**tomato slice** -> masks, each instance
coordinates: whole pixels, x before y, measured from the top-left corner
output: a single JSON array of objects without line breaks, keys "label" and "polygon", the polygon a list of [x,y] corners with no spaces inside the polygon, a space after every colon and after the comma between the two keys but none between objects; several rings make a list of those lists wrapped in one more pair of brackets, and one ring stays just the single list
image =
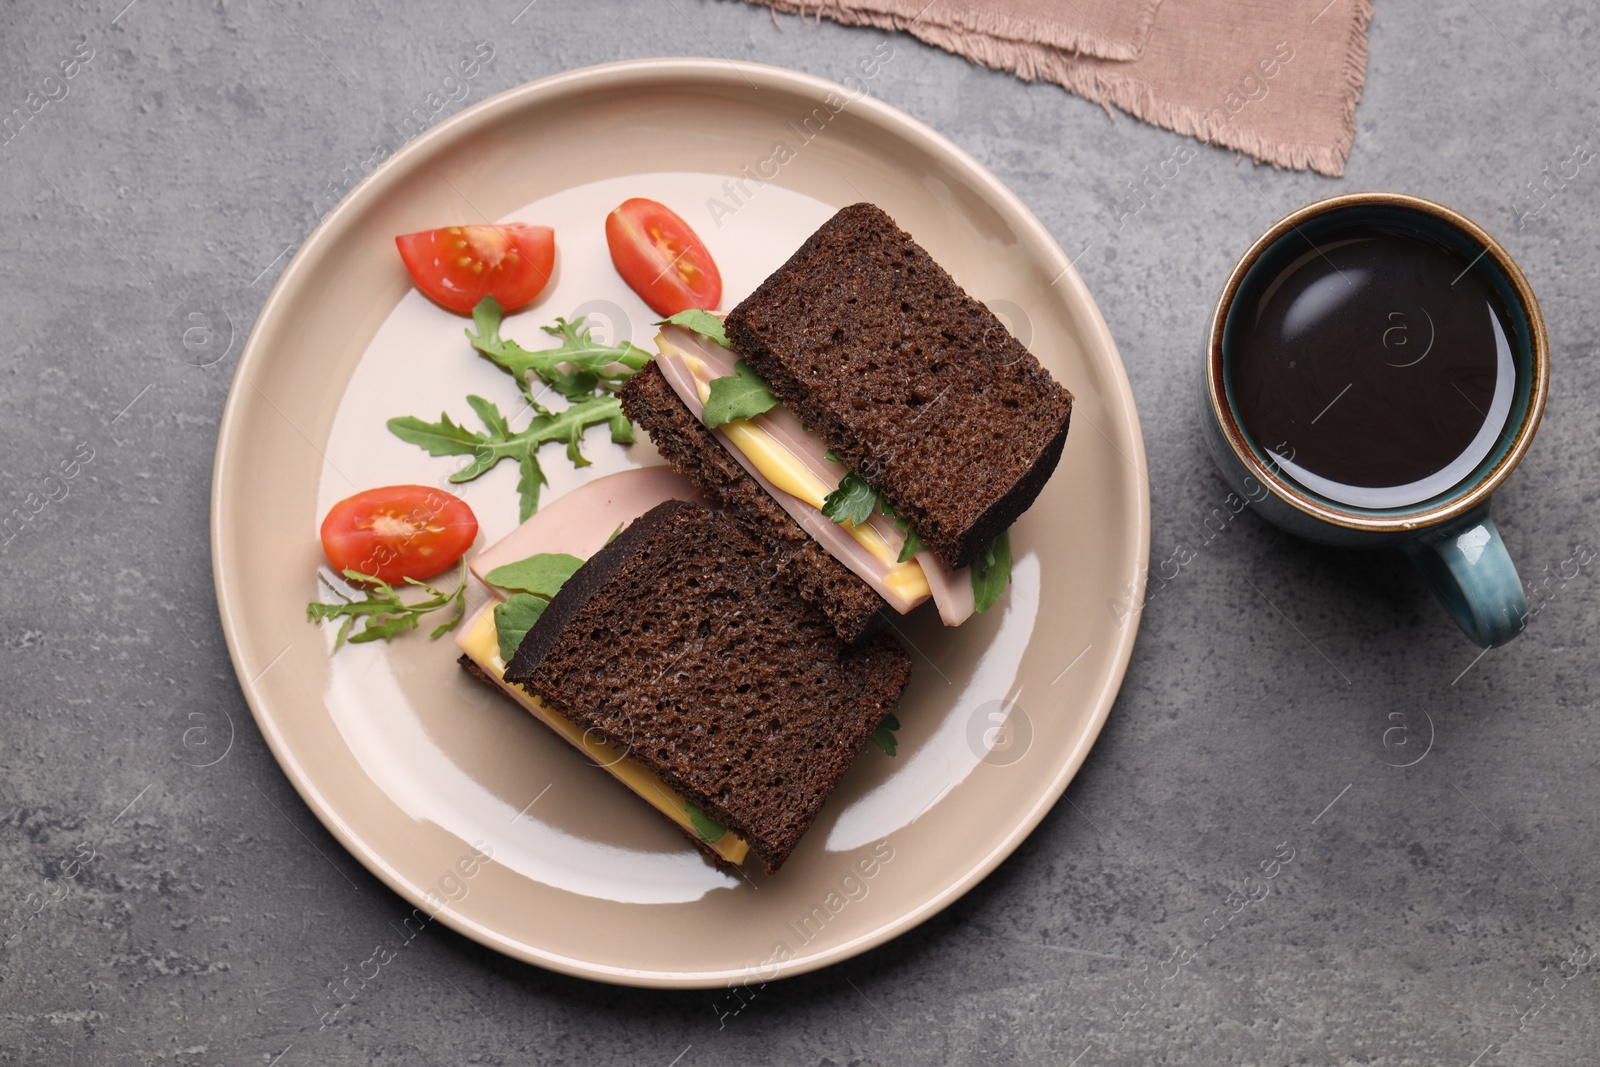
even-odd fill
[{"label": "tomato slice", "polygon": [[338,572],[350,570],[393,584],[408,578],[425,579],[457,563],[477,535],[478,523],[468,504],[452,494],[429,486],[400,485],[367,490],[334,504],[321,524],[321,539],[328,562]]},{"label": "tomato slice", "polygon": [[554,230],[550,227],[519,224],[488,226],[456,226],[403,235],[395,238],[401,257],[420,291],[450,310],[469,314],[483,296],[492,296],[509,312],[531,301],[545,288],[552,274],[555,254]]},{"label": "tomato slice", "polygon": [[613,263],[625,282],[657,313],[667,317],[687,309],[714,310],[721,301],[722,287],[719,271],[703,242],[680,216],[656,201],[635,197],[624,202],[606,218],[606,235]]}]

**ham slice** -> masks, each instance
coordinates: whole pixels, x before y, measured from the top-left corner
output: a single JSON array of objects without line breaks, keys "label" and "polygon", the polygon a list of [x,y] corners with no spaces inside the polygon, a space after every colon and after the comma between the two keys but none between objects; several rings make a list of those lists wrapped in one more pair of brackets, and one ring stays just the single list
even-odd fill
[{"label": "ham slice", "polygon": [[929,584],[931,595],[938,609],[943,623],[948,626],[959,626],[975,613],[975,603],[970,568],[953,571],[938,560],[930,552],[922,551],[913,556],[921,565]]},{"label": "ham slice", "polygon": [[566,553],[586,560],[602,548],[619,526],[625,525],[657,505],[672,498],[705,505],[704,496],[693,482],[664,465],[624,471],[593,479],[540,508],[528,520],[469,562],[469,569],[476,578],[487,586],[486,575],[499,566],[517,562],[539,553]]}]

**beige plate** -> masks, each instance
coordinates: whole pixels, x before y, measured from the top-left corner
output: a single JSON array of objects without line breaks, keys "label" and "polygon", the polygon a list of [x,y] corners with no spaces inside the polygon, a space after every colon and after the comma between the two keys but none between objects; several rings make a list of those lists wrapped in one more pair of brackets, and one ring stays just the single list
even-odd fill
[{"label": "beige plate", "polygon": [[[1106,325],[1065,255],[1033,215],[988,172],[937,133],[869,97],[846,102],[841,87],[785,70],[705,59],[613,64],[552,77],[483,102],[420,137],[357,187],[307,240],[268,299],[242,356],[219,434],[212,509],[214,570],[221,615],[237,674],[264,737],[306,803],[350,852],[408,901],[484,945],[562,972],[631,985],[705,987],[803,972],[847,958],[912,928],[960,896],[1007,856],[1058,799],[1100,731],[1123,676],[1136,632],[1112,608],[1138,602],[1150,536],[1145,458],[1131,391]],[[1037,504],[1014,528],[1015,582],[999,608],[950,631],[926,608],[901,624],[918,666],[902,705],[899,757],[869,751],[859,760],[780,875],[745,879],[713,870],[669,824],[512,704],[459,671],[452,642],[419,635],[330,653],[332,633],[304,620],[321,556],[315,532],[327,505],[361,488],[398,483],[442,484],[452,466],[388,435],[386,417],[440,412],[475,425],[465,395],[490,396],[510,415],[520,408],[512,382],[468,349],[463,321],[416,295],[394,250],[393,235],[452,223],[514,218],[557,227],[559,276],[531,310],[507,321],[506,335],[542,348],[541,323],[585,312],[601,333],[649,344],[651,314],[611,270],[602,234],[605,212],[631,195],[670,203],[705,237],[724,273],[726,308],[749,291],[838,206],[865,199],[883,206],[975,295],[987,301],[1078,399],[1064,459]],[[596,465],[576,472],[555,445],[542,452],[551,499],[594,474],[659,461],[649,446],[614,447],[600,428],[584,446]],[[515,472],[508,463],[464,489],[481,521],[480,547],[515,525]]]}]

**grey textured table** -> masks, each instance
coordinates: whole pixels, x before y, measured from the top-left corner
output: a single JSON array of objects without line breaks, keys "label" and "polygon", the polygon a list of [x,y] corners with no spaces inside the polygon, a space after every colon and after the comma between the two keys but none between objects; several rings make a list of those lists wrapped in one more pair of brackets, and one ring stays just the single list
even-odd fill
[{"label": "grey textured table", "polygon": [[[332,5],[114,2],[12,6],[0,37],[0,115],[38,91],[46,102],[0,144],[0,509],[22,509],[2,533],[0,772],[0,1062],[36,1064],[899,1064],[1571,1064],[1600,1062],[1597,893],[1596,644],[1595,521],[1600,166],[1568,164],[1578,143],[1600,149],[1593,65],[1600,15],[1591,4],[1379,3],[1355,149],[1344,181],[1276,171],[1204,147],[1133,214],[1127,189],[1189,141],[902,39],[874,92],[953,138],[1014,188],[1072,254],[1116,336],[1140,405],[1151,465],[1154,565],[1187,543],[1197,554],[1148,606],[1125,686],[1098,745],[1059,806],[1010,860],[970,895],[911,934],[844,965],[765,988],[734,1017],[714,992],[658,993],[591,985],[507,960],[436,925],[320,1033],[317,999],[406,909],[312,818],[274,763],[242,702],[218,627],[208,562],[207,499],[214,435],[240,344],[286,259],[377,147],[395,147],[394,117],[427,97],[479,41],[493,42],[495,61],[442,114],[557,70],[627,57],[714,53],[842,78],[865,33],[726,2],[467,4],[454,13],[396,0]],[[1243,515],[1209,538],[1201,524],[1227,493],[1200,446],[1192,394],[1202,337],[1218,287],[1237,253],[1282,212],[1323,195],[1356,188],[1401,188],[1471,214],[1509,245],[1539,291],[1550,328],[1555,373],[1544,430],[1496,502],[1501,529],[1544,606],[1513,645],[1477,658],[1399,557],[1319,550]],[[1262,860],[1292,854],[1260,900],[1193,956],[1198,928]],[[232,319],[221,362],[187,357],[181,336],[193,312]],[[227,730],[233,745],[214,766],[186,766],[185,730]],[[1557,170],[1541,209],[1527,192]]]}]

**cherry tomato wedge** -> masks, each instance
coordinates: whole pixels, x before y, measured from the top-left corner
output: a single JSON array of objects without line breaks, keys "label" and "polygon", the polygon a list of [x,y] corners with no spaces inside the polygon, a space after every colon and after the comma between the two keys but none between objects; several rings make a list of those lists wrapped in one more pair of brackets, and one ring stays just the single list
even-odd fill
[{"label": "cherry tomato wedge", "polygon": [[337,571],[353,570],[391,584],[410,578],[425,579],[448,568],[459,560],[475,539],[479,525],[469,506],[461,499],[437,488],[415,485],[399,485],[364,491],[333,505],[321,526],[321,539],[328,562]]},{"label": "cherry tomato wedge", "polygon": [[722,283],[718,269],[702,241],[682,218],[660,203],[642,197],[626,200],[606,218],[606,235],[613,263],[625,282],[657,313],[667,317],[687,309],[713,310],[721,303]]},{"label": "cherry tomato wedge", "polygon": [[450,310],[469,314],[483,296],[492,296],[509,312],[531,301],[544,289],[552,274],[555,254],[554,230],[550,227],[519,224],[490,226],[456,226],[398,236],[395,243],[413,280],[423,293]]}]

